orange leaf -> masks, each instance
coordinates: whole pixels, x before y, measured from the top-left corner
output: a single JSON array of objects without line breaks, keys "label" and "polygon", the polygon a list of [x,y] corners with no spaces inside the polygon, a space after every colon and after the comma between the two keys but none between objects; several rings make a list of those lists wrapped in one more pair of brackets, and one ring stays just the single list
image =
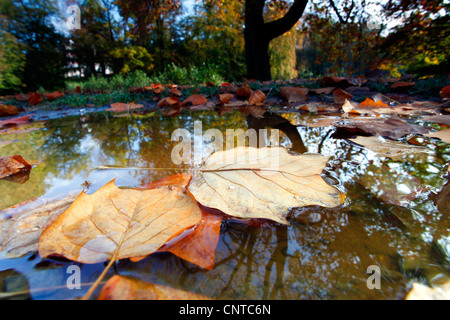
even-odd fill
[{"label": "orange leaf", "polygon": [[140,108],[144,108],[142,104],[138,104],[130,103],[131,104],[116,102],[118,103],[113,103],[110,105],[110,109],[107,109],[107,111],[118,112],[122,112],[136,109]]},{"label": "orange leaf", "polygon": [[50,101],[58,98],[64,96],[64,93],[60,92],[61,91],[58,91],[54,92],[45,94],[45,98]]},{"label": "orange leaf", "polygon": [[43,101],[43,96],[38,93],[32,93],[30,96],[29,100],[28,100],[30,105],[35,105]]},{"label": "orange leaf", "polygon": [[2,179],[8,176],[21,172],[28,172],[32,168],[30,164],[29,164],[24,160],[22,156],[18,155],[13,155],[15,156],[9,156],[1,157],[0,160],[0,179]]},{"label": "orange leaf", "polygon": [[210,300],[211,298],[199,294],[172,288],[162,285],[145,282],[141,280],[133,278],[116,275],[113,275],[103,287],[99,295],[98,300]]},{"label": "orange leaf", "polygon": [[375,101],[372,99],[368,97],[364,100],[364,101],[359,104],[359,107],[388,107],[388,105],[380,100]]},{"label": "orange leaf", "polygon": [[190,96],[181,103],[182,106],[195,105],[193,106],[197,105],[206,104],[207,102],[207,100],[202,96],[198,94],[194,94]]},{"label": "orange leaf", "polygon": [[234,95],[230,93],[225,93],[221,94],[218,94],[218,97],[220,101],[222,104],[226,104],[231,101],[234,97]]},{"label": "orange leaf", "polygon": [[398,88],[403,88],[413,86],[415,85],[415,82],[400,82],[402,81],[395,83],[391,86],[391,89]]},{"label": "orange leaf", "polygon": [[0,104],[0,116],[6,116],[15,115],[19,113],[19,109],[13,105],[6,105]]},{"label": "orange leaf", "polygon": [[441,99],[450,99],[450,85],[449,85],[445,87],[439,92],[439,94]]},{"label": "orange leaf", "polygon": [[28,124],[30,119],[31,115],[28,115],[20,117],[4,120],[0,121],[0,128],[6,125],[13,125]]},{"label": "orange leaf", "polygon": [[247,83],[245,83],[235,91],[237,96],[243,98],[247,98],[251,96],[252,90]]},{"label": "orange leaf", "polygon": [[185,231],[171,240],[170,240],[157,251],[160,252],[170,252],[183,259],[208,270],[211,270],[214,266],[216,247],[219,239],[222,216],[209,213],[202,209],[202,220],[194,227]]},{"label": "orange leaf", "polygon": [[157,181],[145,184],[140,188],[149,189],[165,186],[174,185],[185,187],[189,184],[189,183],[193,175],[189,174],[185,174],[181,173],[180,174],[176,174]]},{"label": "orange leaf", "polygon": [[259,103],[265,102],[264,101],[266,97],[264,93],[260,90],[255,90],[257,91],[252,91],[252,92],[249,98],[249,104],[252,105]]}]

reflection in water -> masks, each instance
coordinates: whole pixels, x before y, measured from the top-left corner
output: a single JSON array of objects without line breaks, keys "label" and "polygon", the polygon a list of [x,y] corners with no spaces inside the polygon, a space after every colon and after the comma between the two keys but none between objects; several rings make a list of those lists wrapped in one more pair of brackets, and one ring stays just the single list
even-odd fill
[{"label": "reflection in water", "polygon": [[[254,129],[271,128],[280,130],[280,144],[298,153],[311,152],[319,153],[331,157],[323,173],[323,179],[347,194],[345,204],[336,208],[324,208],[317,206],[294,208],[288,214],[289,226],[263,221],[248,222],[229,220],[222,222],[220,238],[216,252],[214,269],[208,271],[167,253],[157,253],[137,263],[122,259],[108,274],[132,275],[144,280],[200,293],[218,299],[389,299],[402,298],[409,282],[416,278],[431,284],[448,280],[448,241],[450,229],[448,215],[448,183],[445,178],[446,166],[450,161],[450,146],[430,139],[429,148],[435,151],[433,156],[422,158],[409,157],[400,162],[378,157],[373,153],[343,139],[332,138],[333,129],[329,127],[311,128],[292,124],[308,122],[308,118],[295,121],[300,115],[279,115],[267,112],[261,120],[235,112],[219,116],[209,112],[182,113],[177,117],[142,116],[118,117],[91,114],[86,122],[75,118],[67,118],[49,122],[44,129],[33,131],[24,136],[7,137],[10,141],[21,140],[0,147],[0,155],[21,154],[26,159],[39,160],[40,164],[32,169],[29,180],[24,185],[0,180],[1,195],[0,206],[5,207],[35,196],[55,194],[78,188],[88,180],[91,185],[88,192],[92,193],[114,178],[118,186],[135,187],[191,168],[186,165],[175,166],[171,160],[171,151],[176,142],[170,140],[173,130],[184,127],[193,133],[195,120],[201,120],[203,132],[209,129]],[[36,254],[19,259],[0,259],[0,270],[13,269],[26,276],[30,289],[64,286],[67,278],[66,269],[72,263],[55,259],[42,260]],[[32,294],[34,298],[42,299],[51,298],[64,299],[82,295],[88,288],[84,287],[78,292],[60,289]],[[366,287],[367,269],[371,265],[378,265],[382,271],[381,290],[371,290]],[[93,265],[80,265],[83,282],[94,281],[102,271],[103,264]],[[209,142],[204,140],[206,151]],[[106,166],[112,169],[97,169]]]},{"label": "reflection in water", "polygon": [[[290,141],[292,145],[290,150],[301,154],[306,152],[307,150],[297,129],[297,127],[291,124],[290,121],[277,114],[270,112],[265,112],[262,118],[257,118],[251,115],[247,115],[247,123],[249,128],[255,129],[258,135],[260,129],[266,129],[268,128],[280,130],[287,136]],[[258,140],[259,142],[259,135]]]}]

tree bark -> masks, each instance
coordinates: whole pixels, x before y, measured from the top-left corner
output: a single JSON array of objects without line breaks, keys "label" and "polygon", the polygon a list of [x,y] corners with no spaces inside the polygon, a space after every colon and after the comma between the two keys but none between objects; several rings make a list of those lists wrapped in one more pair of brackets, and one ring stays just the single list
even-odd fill
[{"label": "tree bark", "polygon": [[271,80],[270,63],[270,57],[268,51],[270,41],[275,38],[283,34],[291,29],[299,19],[303,13],[308,0],[295,0],[288,12],[280,19],[265,23],[263,15],[265,0],[246,0],[245,5],[245,28],[244,33],[247,70],[247,78],[263,81]]}]

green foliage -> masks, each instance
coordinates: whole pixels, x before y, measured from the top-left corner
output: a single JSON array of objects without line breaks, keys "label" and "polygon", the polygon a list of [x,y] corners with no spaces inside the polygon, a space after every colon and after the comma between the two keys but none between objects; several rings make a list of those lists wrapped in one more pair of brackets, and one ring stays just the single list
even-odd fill
[{"label": "green foliage", "polygon": [[0,32],[0,90],[9,91],[18,91],[23,86],[22,79],[22,74],[25,64],[25,56],[21,49],[21,45],[14,36],[2,30]]},{"label": "green foliage", "polygon": [[218,66],[203,64],[198,67],[193,66],[187,68],[178,66],[172,63],[165,68],[164,72],[151,78],[153,83],[160,83],[165,84],[172,83],[180,85],[189,84],[202,84],[210,82],[216,84],[220,84],[224,82],[223,78],[221,76],[217,70]]},{"label": "green foliage", "polygon": [[153,59],[145,47],[137,46],[132,46],[130,47],[123,47],[117,48],[113,51],[112,55],[116,58],[121,58],[123,62],[123,66],[119,73],[124,74],[138,70],[148,71],[147,72],[152,70],[154,66],[152,63]]}]

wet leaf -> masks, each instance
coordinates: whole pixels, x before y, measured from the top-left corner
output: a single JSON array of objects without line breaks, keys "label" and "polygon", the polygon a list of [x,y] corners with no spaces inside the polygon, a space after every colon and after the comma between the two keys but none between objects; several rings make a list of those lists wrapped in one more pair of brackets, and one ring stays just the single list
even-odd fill
[{"label": "wet leaf", "polygon": [[195,106],[205,104],[208,102],[204,96],[197,94],[193,94],[186,98],[181,104],[183,106],[187,106],[191,105]]},{"label": "wet leaf", "polygon": [[0,160],[0,179],[2,179],[8,176],[13,175],[20,172],[27,172],[31,170],[31,165],[24,160],[22,156],[18,155],[13,155],[15,156],[9,156],[1,157]]},{"label": "wet leaf", "polygon": [[117,112],[121,112],[128,111],[136,109],[143,108],[143,104],[139,104],[129,103],[131,104],[116,102],[118,103],[113,103],[110,105],[110,109],[107,109],[107,111]]},{"label": "wet leaf", "polygon": [[249,104],[252,105],[263,103],[266,97],[264,93],[260,90],[255,90],[257,91],[252,91],[252,92],[249,98]]},{"label": "wet leaf", "polygon": [[13,105],[8,105],[0,104],[0,116],[6,116],[15,115],[19,113],[19,109]]},{"label": "wet leaf", "polygon": [[287,210],[292,207],[297,207],[316,204],[327,207],[333,207],[341,204],[340,193],[324,181],[320,175],[326,164],[328,158],[321,155],[310,154],[300,155],[292,155],[282,148],[254,148],[241,147],[233,149],[214,153],[199,170],[199,174],[191,182],[188,189],[199,202],[204,206],[217,209],[231,216],[242,218],[260,218],[269,219],[284,224],[289,224],[286,219]]},{"label": "wet leaf", "polygon": [[333,91],[333,93],[334,103],[338,104],[342,104],[346,103],[346,100],[349,100],[354,96],[349,93],[339,88]]},{"label": "wet leaf", "polygon": [[18,117],[0,121],[0,128],[7,125],[13,125],[28,124],[31,117],[31,115],[25,115],[27,116]]},{"label": "wet leaf", "polygon": [[202,220],[192,228],[186,230],[178,236],[170,240],[159,249],[158,252],[170,252],[184,260],[188,261],[210,271],[214,267],[216,246],[219,240],[222,216],[213,214],[203,210]]},{"label": "wet leaf", "polygon": [[59,91],[54,91],[56,92],[48,93],[44,95],[47,100],[51,101],[63,96],[64,96],[64,93]]},{"label": "wet leaf", "polygon": [[349,139],[349,140],[366,148],[374,152],[379,156],[387,157],[396,161],[403,160],[407,155],[425,154],[430,152],[430,150],[426,148],[384,139],[378,136],[374,136],[366,137],[360,136],[354,139]]},{"label": "wet leaf", "polygon": [[420,283],[413,283],[411,290],[408,293],[405,300],[450,300],[450,281],[448,281],[440,286],[431,287],[424,285]]},{"label": "wet leaf", "polygon": [[391,138],[396,140],[406,135],[411,134],[423,134],[428,133],[430,129],[420,126],[416,125],[412,125],[405,121],[400,119],[393,119],[383,120],[370,119],[366,120],[358,120],[352,121],[344,125],[335,125],[340,129],[349,131],[358,134],[366,134],[377,135]]},{"label": "wet leaf", "polygon": [[241,98],[249,98],[252,92],[252,90],[247,83],[244,83],[243,85],[236,89],[236,96],[240,97]]},{"label": "wet leaf", "polygon": [[438,138],[445,142],[450,144],[450,129],[446,129],[444,130],[443,130],[426,134],[426,136],[434,138]]},{"label": "wet leaf", "polygon": [[230,93],[221,93],[223,94],[218,94],[218,97],[220,101],[222,104],[226,104],[231,101],[234,97],[234,95]]},{"label": "wet leaf", "polygon": [[90,196],[83,192],[76,198],[72,205],[47,228],[43,232],[39,240],[39,253],[43,258],[52,255],[60,255],[74,261],[85,263],[95,263],[132,257],[149,255],[158,250],[165,242],[186,229],[198,223],[201,218],[201,210],[196,202],[178,186],[166,186],[154,189],[144,190],[121,189],[115,186],[114,179]]},{"label": "wet leaf", "polygon": [[439,94],[441,99],[450,99],[450,85],[449,85],[445,87],[439,92]]},{"label": "wet leaf", "polygon": [[41,197],[30,199],[13,206],[0,211],[0,252],[5,252],[7,257],[19,257],[30,252],[37,251],[38,240],[43,229],[56,219],[60,214],[66,210],[75,199],[79,192],[72,192],[65,195],[49,198]]},{"label": "wet leaf", "polygon": [[298,87],[279,87],[279,92],[289,103],[302,102],[306,101],[308,92],[309,90],[308,88]]},{"label": "wet leaf", "polygon": [[99,295],[98,300],[210,300],[211,298],[198,294],[157,284],[148,283],[138,279],[116,275],[115,275],[109,279],[103,287]]}]

